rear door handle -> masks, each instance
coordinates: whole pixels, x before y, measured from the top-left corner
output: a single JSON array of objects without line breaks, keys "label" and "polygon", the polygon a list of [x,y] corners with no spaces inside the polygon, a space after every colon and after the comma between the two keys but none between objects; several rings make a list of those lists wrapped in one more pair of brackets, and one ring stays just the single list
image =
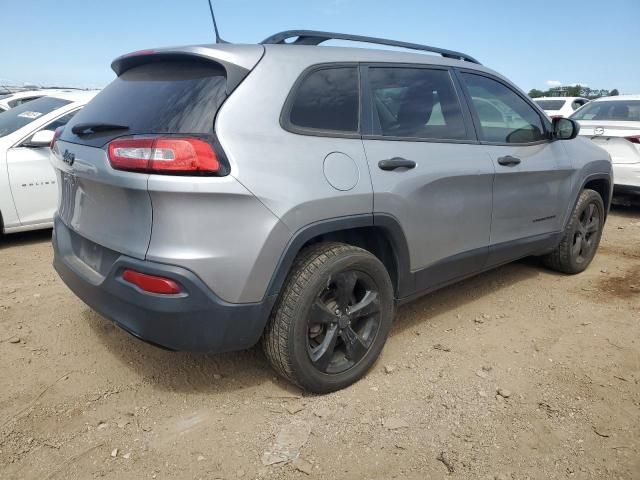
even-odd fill
[{"label": "rear door handle", "polygon": [[416,167],[416,162],[411,160],[406,159],[399,157],[394,157],[394,158],[382,160],[378,163],[379,168],[386,171],[390,171],[394,170],[398,168],[403,168],[412,169]]},{"label": "rear door handle", "polygon": [[497,161],[500,165],[507,166],[513,166],[517,165],[521,163],[521,161],[519,158],[508,155],[507,156],[499,157]]}]

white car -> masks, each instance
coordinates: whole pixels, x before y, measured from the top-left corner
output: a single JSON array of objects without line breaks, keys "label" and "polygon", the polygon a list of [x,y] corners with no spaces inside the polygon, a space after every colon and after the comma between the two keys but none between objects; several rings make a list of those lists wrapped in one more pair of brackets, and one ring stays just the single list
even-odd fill
[{"label": "white car", "polygon": [[0,113],[28,102],[45,96],[58,94],[60,92],[74,92],[77,90],[71,89],[40,89],[36,90],[24,90],[3,95],[0,96]]},{"label": "white car", "polygon": [[25,103],[0,114],[0,233],[7,233],[51,227],[53,214],[57,206],[58,190],[56,183],[56,176],[49,160],[50,146],[56,128],[62,126],[92,98],[96,95],[97,91],[58,91],[54,94]]},{"label": "white car", "polygon": [[640,192],[640,95],[621,95],[612,97],[604,97],[594,100],[570,117],[575,120],[581,125],[580,135],[588,137],[598,145],[608,151],[612,159],[615,186],[618,191]]},{"label": "white car", "polygon": [[548,116],[552,118],[561,117],[568,117],[575,112],[575,111],[589,102],[588,98],[578,97],[542,97],[533,99],[534,102],[543,109]]}]

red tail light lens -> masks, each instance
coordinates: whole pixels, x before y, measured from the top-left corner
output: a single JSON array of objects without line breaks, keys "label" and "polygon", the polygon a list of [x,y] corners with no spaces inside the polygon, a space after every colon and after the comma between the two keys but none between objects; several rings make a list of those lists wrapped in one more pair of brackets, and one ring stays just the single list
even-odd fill
[{"label": "red tail light lens", "polygon": [[640,135],[636,135],[634,136],[633,136],[623,137],[628,141],[635,144],[640,144]]},{"label": "red tail light lens", "polygon": [[216,155],[209,143],[197,138],[180,138],[165,137],[161,138],[136,138],[113,140],[108,146],[108,154],[111,165],[115,170],[136,171],[163,174],[214,174],[220,171],[220,164]]},{"label": "red tail light lens", "polygon": [[50,144],[50,147],[53,151],[56,141],[58,140],[62,133],[64,128],[64,126],[61,126],[55,129],[53,138]]},{"label": "red tail light lens", "polygon": [[158,294],[163,294],[167,295],[172,294],[177,294],[182,291],[178,283],[173,280],[167,278],[145,274],[130,269],[126,269],[123,274],[123,279],[132,284],[147,292]]}]

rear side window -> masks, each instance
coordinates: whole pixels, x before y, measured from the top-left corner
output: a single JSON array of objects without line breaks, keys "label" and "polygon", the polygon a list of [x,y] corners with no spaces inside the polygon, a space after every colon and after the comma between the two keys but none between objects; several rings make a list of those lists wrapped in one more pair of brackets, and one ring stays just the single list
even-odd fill
[{"label": "rear side window", "polygon": [[437,139],[466,139],[467,135],[462,114],[462,110],[448,71],[413,68],[373,67],[369,69],[369,79],[372,98],[372,108],[374,115],[374,133],[384,136],[412,138]]},{"label": "rear side window", "polygon": [[496,80],[476,74],[462,73],[462,78],[471,98],[472,107],[480,124],[480,136],[482,141],[497,143],[531,143],[547,139],[542,120],[535,109],[511,89]]},{"label": "rear side window", "polygon": [[359,102],[358,73],[356,67],[334,67],[312,71],[299,83],[290,106],[289,115],[289,121],[290,125],[304,129],[350,133],[357,133],[359,124]]},{"label": "rear side window", "polygon": [[20,105],[5,112],[0,115],[0,137],[8,135],[36,120],[44,115],[48,114],[72,102],[71,101],[51,97],[41,97],[41,98]]},{"label": "rear side window", "polygon": [[534,102],[544,110],[549,111],[554,111],[562,109],[566,101],[564,100],[534,100]]},{"label": "rear side window", "polygon": [[226,97],[226,77],[225,70],[214,62],[180,61],[166,61],[141,65],[128,70],[106,87],[80,112],[70,121],[64,131],[62,138],[78,143],[100,146],[109,141],[111,137],[123,135],[123,131],[114,132],[110,131],[77,137],[71,131],[74,125],[84,123],[101,123],[127,126],[126,134],[160,134],[164,133],[209,134],[213,133],[215,115]]}]

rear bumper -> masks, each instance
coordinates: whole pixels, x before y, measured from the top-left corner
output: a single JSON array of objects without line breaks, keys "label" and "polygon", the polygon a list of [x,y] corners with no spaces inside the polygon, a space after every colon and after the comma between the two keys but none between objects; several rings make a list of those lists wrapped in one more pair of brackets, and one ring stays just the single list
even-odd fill
[{"label": "rear bumper", "polygon": [[[54,220],[53,246],[54,250],[54,267],[66,285],[90,307],[136,337],[159,346],[173,350],[216,353],[250,348],[259,340],[277,296],[267,297],[263,302],[246,304],[231,304],[220,299],[192,272],[180,267],[139,260],[111,251],[106,252],[103,256],[109,259],[108,265],[95,269],[88,266],[78,255],[78,243],[87,241],[68,228],[57,216]],[[146,293],[121,279],[124,268],[131,268],[145,273],[167,277],[177,281],[184,289],[184,293],[169,296]],[[103,248],[93,244],[91,248]]]},{"label": "rear bumper", "polygon": [[640,191],[640,163],[632,163],[626,164],[616,163],[618,164],[613,164],[614,180],[615,187],[633,191],[633,190]]}]

